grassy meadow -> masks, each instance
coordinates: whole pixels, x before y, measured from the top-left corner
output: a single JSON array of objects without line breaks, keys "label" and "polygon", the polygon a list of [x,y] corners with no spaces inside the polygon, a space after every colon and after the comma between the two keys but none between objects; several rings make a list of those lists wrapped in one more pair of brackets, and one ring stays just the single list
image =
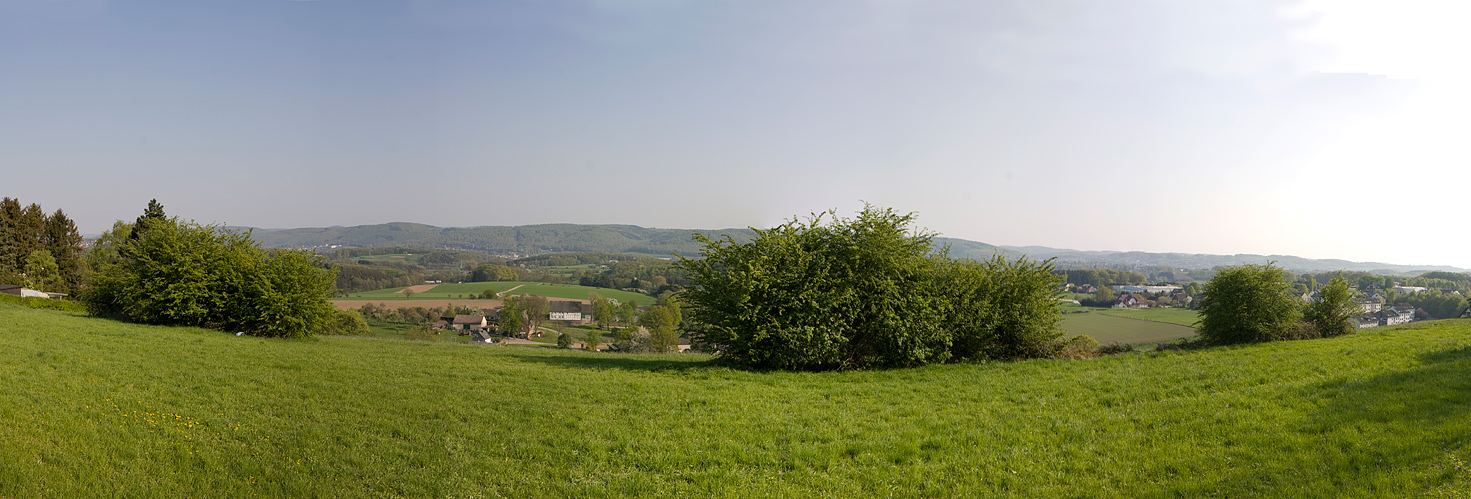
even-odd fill
[{"label": "grassy meadow", "polygon": [[418,264],[422,254],[385,254],[383,255],[370,255],[360,256],[352,258],[353,261],[364,260],[375,262],[401,262],[409,264]]},{"label": "grassy meadow", "polygon": [[393,300],[439,300],[459,298],[463,296],[477,295],[488,289],[493,289],[500,293],[509,292],[513,295],[523,295],[532,294],[545,297],[586,300],[591,292],[596,292],[603,297],[616,299],[621,302],[634,301],[643,306],[653,305],[657,298],[640,293],[584,286],[535,282],[497,281],[493,282],[453,283],[440,284],[427,291],[414,293],[411,297],[407,294],[397,292],[405,288],[399,287],[348,294],[342,299]]},{"label": "grassy meadow", "polygon": [[1197,334],[1193,328],[1170,323],[1123,317],[1094,310],[1089,312],[1064,314],[1061,326],[1068,336],[1072,336],[1085,334],[1106,345],[1111,343],[1128,344],[1154,343],[1192,337]]},{"label": "grassy meadow", "polygon": [[817,373],[753,372],[718,367],[699,355],[631,356],[556,350],[338,337],[275,341],[193,328],[143,326],[0,303],[0,497],[584,497],[639,496],[756,497],[941,496],[1016,497],[1466,497],[1471,481],[1471,321],[1457,320],[1379,329],[1340,338],[1082,360],[932,366],[906,370]]},{"label": "grassy meadow", "polygon": [[1179,325],[1193,328],[1195,323],[1199,318],[1199,312],[1195,310],[1175,308],[1127,309],[1117,308],[1096,309],[1097,313],[1119,317],[1148,321],[1160,322]]}]

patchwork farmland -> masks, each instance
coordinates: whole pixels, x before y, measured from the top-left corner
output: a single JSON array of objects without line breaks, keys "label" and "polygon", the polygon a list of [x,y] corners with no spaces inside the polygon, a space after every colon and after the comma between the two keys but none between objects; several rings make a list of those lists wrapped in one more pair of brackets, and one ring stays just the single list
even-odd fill
[{"label": "patchwork farmland", "polygon": [[532,295],[571,300],[587,300],[590,293],[595,292],[601,296],[623,302],[635,302],[642,306],[655,304],[656,298],[645,294],[626,291],[575,285],[534,282],[498,281],[494,282],[451,283],[435,285],[426,290],[409,293],[403,293],[404,287],[398,287],[350,294],[340,297],[336,301],[363,301],[376,303],[381,302],[413,300],[452,300],[473,299],[489,288],[499,293],[508,293],[512,295]]}]

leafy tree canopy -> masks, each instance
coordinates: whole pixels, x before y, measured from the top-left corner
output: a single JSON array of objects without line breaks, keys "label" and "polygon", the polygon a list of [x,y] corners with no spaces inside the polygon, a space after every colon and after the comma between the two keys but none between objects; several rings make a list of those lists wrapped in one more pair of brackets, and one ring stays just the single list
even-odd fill
[{"label": "leafy tree canopy", "polygon": [[984,263],[954,260],[933,250],[933,233],[912,229],[915,216],[868,206],[853,219],[839,218],[831,211],[762,231],[748,242],[696,236],[704,245],[701,259],[681,258],[680,266],[688,271],[692,286],[680,295],[691,311],[691,341],[736,363],[761,368],[808,370],[913,366],[950,360],[1025,357],[1049,351],[1049,340],[1058,337],[1056,297],[1062,279],[1048,263],[995,260]]},{"label": "leafy tree canopy", "polygon": [[1262,265],[1248,264],[1220,269],[1206,286],[1200,305],[1200,319],[1197,325],[1201,338],[1210,344],[1231,344],[1270,341],[1284,339],[1297,327],[1301,314],[1298,299],[1291,294],[1286,272],[1271,264]]}]

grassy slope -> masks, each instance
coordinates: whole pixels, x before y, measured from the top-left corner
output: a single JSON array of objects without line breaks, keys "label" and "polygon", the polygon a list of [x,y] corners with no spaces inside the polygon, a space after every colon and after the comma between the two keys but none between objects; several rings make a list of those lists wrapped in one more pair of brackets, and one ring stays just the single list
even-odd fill
[{"label": "grassy slope", "polygon": [[1166,341],[1196,336],[1196,331],[1192,328],[1168,323],[1126,318],[1101,313],[1097,311],[1093,312],[1064,314],[1062,326],[1068,336],[1085,334],[1104,344],[1114,343],[1135,344]]},{"label": "grassy slope", "polygon": [[1097,313],[1141,320],[1169,323],[1193,328],[1199,317],[1198,311],[1194,310],[1174,308],[1132,309],[1097,309]]},{"label": "grassy slope", "polygon": [[616,356],[561,351],[343,338],[280,342],[196,329],[141,326],[0,304],[0,486],[0,496],[314,496],[599,497],[615,495],[783,496],[1248,497],[1446,496],[1471,485],[1471,388],[1471,321],[1447,321],[1419,328],[1382,328],[1344,338],[1100,359],[942,366],[885,372],[759,373],[708,367],[700,356]]},{"label": "grassy slope", "polygon": [[[413,294],[412,300],[440,300],[480,293],[487,289],[494,289],[501,293],[516,288],[511,294],[518,295],[532,294],[548,297],[587,300],[589,292],[596,292],[604,297],[616,299],[620,301],[635,300],[641,305],[653,305],[657,298],[644,294],[610,289],[581,286],[532,282],[506,282],[486,282],[441,284],[425,292]],[[404,287],[398,287],[351,294],[344,299],[407,300],[406,295],[396,292]]]}]

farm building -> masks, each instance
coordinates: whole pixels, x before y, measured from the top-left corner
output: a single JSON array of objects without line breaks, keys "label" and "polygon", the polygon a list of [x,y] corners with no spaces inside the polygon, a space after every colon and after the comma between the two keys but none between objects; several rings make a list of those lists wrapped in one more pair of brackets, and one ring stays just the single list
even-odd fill
[{"label": "farm building", "polygon": [[476,330],[480,330],[486,327],[487,321],[483,315],[475,315],[461,314],[454,317],[451,326],[456,330],[467,329]]},{"label": "farm building", "polygon": [[558,300],[549,302],[550,308],[549,319],[555,321],[564,321],[574,323],[584,323],[590,321],[592,317],[592,308],[591,304],[584,303],[577,301],[564,301]]}]

